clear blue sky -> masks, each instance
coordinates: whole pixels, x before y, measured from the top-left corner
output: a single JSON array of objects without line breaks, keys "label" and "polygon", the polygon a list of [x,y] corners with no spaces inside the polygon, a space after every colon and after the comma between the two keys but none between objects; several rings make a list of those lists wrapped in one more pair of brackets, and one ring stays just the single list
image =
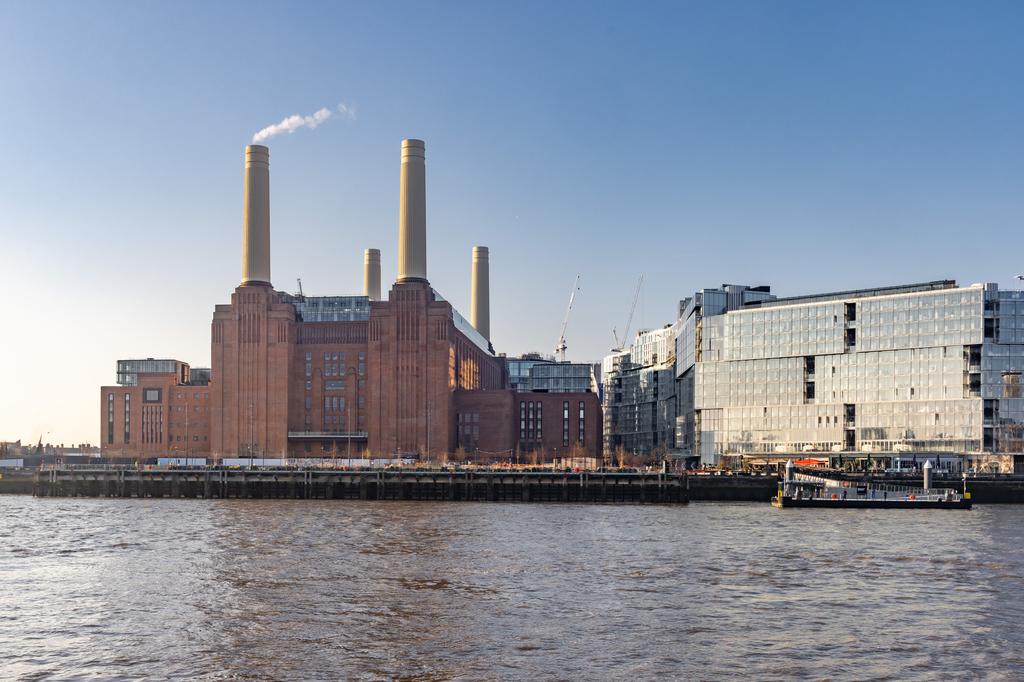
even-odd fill
[{"label": "clear blue sky", "polygon": [[118,357],[169,356],[208,365],[210,314],[239,282],[243,147],[256,131],[287,116],[347,103],[357,116],[271,139],[273,279],[279,289],[293,290],[298,276],[309,294],[360,293],[362,249],[381,248],[386,285],[395,273],[399,143],[404,136],[427,141],[429,277],[437,289],[467,313],[471,246],[482,243],[492,250],[492,334],[498,351],[553,350],[574,273],[582,273],[582,290],[567,335],[571,359],[599,361],[624,323],[637,275],[647,274],[636,320],[648,327],[672,321],[677,301],[696,289],[728,282],[770,285],[783,295],[950,277],[1010,286],[1023,267],[1024,4],[1017,2],[715,2],[700,3],[192,3],[7,2],[0,5],[0,313],[5,328],[0,345],[0,439],[98,441],[100,384],[112,382]]}]

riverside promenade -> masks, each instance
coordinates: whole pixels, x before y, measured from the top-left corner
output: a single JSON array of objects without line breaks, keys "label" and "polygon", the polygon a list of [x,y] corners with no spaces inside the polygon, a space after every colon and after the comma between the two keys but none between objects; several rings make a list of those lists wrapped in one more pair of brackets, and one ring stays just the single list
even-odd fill
[{"label": "riverside promenade", "polygon": [[602,472],[580,471],[375,469],[371,470],[343,470],[327,468],[224,468],[220,467],[146,468],[89,466],[83,467],[54,467],[39,470],[34,477],[33,494],[39,497],[60,497],[312,499],[531,502],[577,502],[639,504],[676,504],[689,502],[686,475],[652,472]]}]

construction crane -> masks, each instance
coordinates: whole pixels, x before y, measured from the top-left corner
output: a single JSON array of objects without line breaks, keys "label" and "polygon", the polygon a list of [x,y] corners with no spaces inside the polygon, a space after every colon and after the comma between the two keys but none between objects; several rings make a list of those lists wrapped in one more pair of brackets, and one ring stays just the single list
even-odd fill
[{"label": "construction crane", "polygon": [[572,288],[566,313],[559,338],[555,348],[556,359],[560,362],[566,362],[565,353],[567,346],[565,339],[565,333],[576,294],[579,289],[580,274],[577,274],[574,284]]},{"label": "construction crane", "polygon": [[624,330],[623,339],[619,339],[614,327],[613,330],[613,336],[615,339],[615,347],[611,350],[618,353],[628,341],[632,318],[634,314],[638,299],[645,275],[641,274],[637,283],[632,303]]},{"label": "construction crane", "polygon": [[300,300],[304,300],[304,293],[303,291],[301,278],[297,278],[298,292],[297,296]]}]

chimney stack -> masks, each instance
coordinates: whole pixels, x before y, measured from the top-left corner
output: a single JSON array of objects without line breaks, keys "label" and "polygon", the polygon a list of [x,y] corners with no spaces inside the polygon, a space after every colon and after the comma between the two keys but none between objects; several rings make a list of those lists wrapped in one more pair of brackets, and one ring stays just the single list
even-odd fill
[{"label": "chimney stack", "polygon": [[241,285],[270,285],[269,186],[269,149],[262,145],[248,145],[246,149],[246,161],[245,166],[242,271]]},{"label": "chimney stack", "polygon": [[490,341],[489,313],[489,249],[484,246],[474,246],[472,254],[471,307],[471,324],[484,338]]},{"label": "chimney stack", "polygon": [[426,234],[425,211],[425,146],[423,140],[407,139],[402,142],[398,260],[398,270],[397,281],[426,281]]},{"label": "chimney stack", "polygon": [[381,298],[381,272],[380,251],[377,249],[365,249],[364,262],[364,295],[368,297],[372,301],[379,301]]}]

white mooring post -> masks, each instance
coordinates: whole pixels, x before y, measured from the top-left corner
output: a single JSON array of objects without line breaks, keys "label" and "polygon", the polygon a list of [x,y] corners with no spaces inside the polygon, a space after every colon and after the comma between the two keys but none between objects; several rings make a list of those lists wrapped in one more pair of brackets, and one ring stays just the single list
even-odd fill
[{"label": "white mooring post", "polygon": [[926,490],[930,490],[932,481],[932,465],[929,459],[924,463],[923,472],[923,488]]}]

